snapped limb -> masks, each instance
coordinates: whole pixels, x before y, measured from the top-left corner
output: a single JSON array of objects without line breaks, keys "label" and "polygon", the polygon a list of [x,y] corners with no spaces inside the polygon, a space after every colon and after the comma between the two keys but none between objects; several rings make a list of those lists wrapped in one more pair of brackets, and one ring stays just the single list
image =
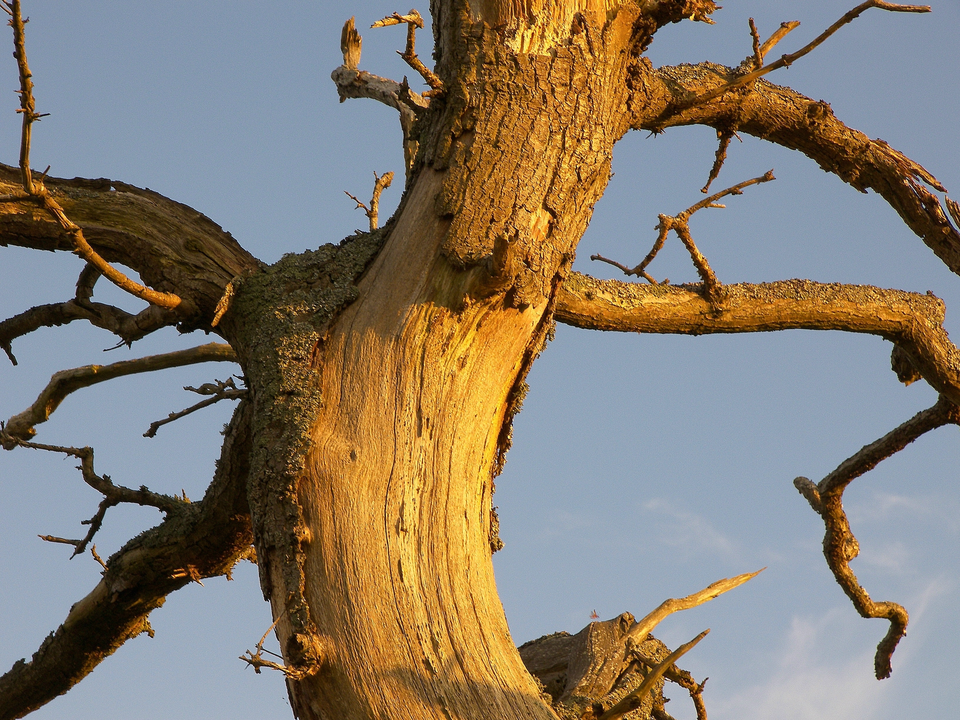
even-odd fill
[{"label": "snapped limb", "polygon": [[[403,141],[406,172],[410,174],[418,148],[418,141],[413,138],[413,127],[418,115],[429,107],[430,99],[411,90],[405,78],[402,83],[359,70],[358,65],[361,57],[362,39],[355,27],[354,18],[350,18],[344,25],[341,36],[341,47],[344,63],[332,72],[331,77],[336,86],[341,103],[349,98],[369,98],[385,104],[399,111]],[[438,78],[422,64],[413,49],[413,37],[417,24],[412,16],[395,16],[400,19],[387,18],[373,27],[406,22],[408,26],[408,40],[406,52],[400,53],[408,63],[415,61],[414,67],[422,68],[421,75],[434,79],[433,92],[443,87]],[[417,13],[416,18],[420,20],[422,28],[422,20]]]},{"label": "snapped limb", "polygon": [[595,718],[616,718],[644,706],[648,713],[657,708],[656,698],[650,698],[651,689],[661,698],[663,676],[689,690],[696,706],[698,719],[706,720],[701,695],[704,683],[696,683],[687,672],[672,667],[678,658],[693,647],[706,633],[673,653],[649,633],[659,622],[674,612],[698,606],[746,582],[759,573],[751,573],[716,582],[698,592],[684,598],[667,600],[639,622],[628,612],[610,620],[591,623],[575,635],[560,633],[543,637],[525,644],[518,649],[526,668],[539,679],[560,717]]}]

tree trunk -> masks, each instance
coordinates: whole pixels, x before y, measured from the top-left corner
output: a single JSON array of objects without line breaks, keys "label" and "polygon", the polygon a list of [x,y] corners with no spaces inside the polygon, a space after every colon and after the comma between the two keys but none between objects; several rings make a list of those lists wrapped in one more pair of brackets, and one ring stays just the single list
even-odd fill
[{"label": "tree trunk", "polygon": [[503,43],[504,33],[467,14],[454,18],[456,45],[442,47],[441,61],[455,53],[457,73],[444,75],[445,95],[421,122],[421,154],[394,222],[385,230],[384,246],[359,282],[359,297],[329,325],[317,293],[289,293],[298,284],[281,272],[243,284],[232,324],[258,412],[261,455],[255,459],[251,503],[262,582],[277,618],[295,712],[301,718],[555,718],[516,652],[496,591],[492,565],[491,495],[509,440],[509,423],[522,398],[525,374],[549,334],[555,291],[572,262],[573,252],[608,181],[613,144],[627,131],[626,72],[637,38],[637,12],[622,11],[609,21],[599,13],[562,18],[571,34],[549,54],[518,54]]},{"label": "tree trunk", "polygon": [[[582,278],[566,282],[578,243],[609,180],[613,146],[630,129],[661,130],[671,124],[702,123],[731,135],[738,128],[804,152],[860,189],[876,188],[953,270],[960,266],[960,237],[924,184],[943,190],[930,174],[883,143],[850,132],[823,104],[759,81],[743,92],[728,84],[739,72],[706,65],[655,70],[641,54],[660,25],[686,18],[707,19],[712,0],[433,1],[436,71],[433,98],[405,102],[404,86],[358,72],[359,40],[349,49],[352,22],[344,32],[344,66],[334,75],[342,96],[363,96],[366,82],[402,112],[406,148],[418,148],[399,210],[385,228],[263,267],[211,222],[154,194],[109,181],[47,181],[42,194],[21,192],[9,170],[0,173],[2,242],[47,249],[72,249],[81,231],[54,223],[44,209],[54,197],[106,262],[129,264],[151,288],[176,294],[177,304],[136,316],[88,301],[100,270],[84,269],[75,300],[29,311],[0,326],[0,348],[34,328],[84,318],[130,341],[166,324],[219,331],[236,352],[250,392],[231,427],[207,510],[225,496],[223,512],[194,512],[198,523],[174,535],[154,574],[186,581],[221,572],[248,549],[247,504],[264,595],[271,603],[294,711],[301,720],[556,718],[560,714],[619,713],[588,707],[614,690],[628,694],[639,664],[649,667],[671,654],[653,640],[644,660],[633,651],[647,638],[628,615],[525,649],[551,694],[528,673],[512,641],[495,586],[491,557],[499,543],[491,500],[531,365],[551,335],[554,315],[582,327],[649,332],[734,332],[801,327],[872,332],[897,342],[905,378],[924,377],[952,403],[960,396],[955,347],[947,340],[935,300],[894,293],[795,282],[758,286],[704,286],[647,289]],[[56,658],[83,652],[87,624],[96,627],[100,659],[118,647],[175,584],[150,585],[122,568],[135,541],[111,559],[102,586],[130,592],[97,590],[95,611],[74,615],[31,660],[0,679],[0,689],[32,683],[29,695],[0,712],[11,717],[30,711],[82,678],[96,662],[64,672]],[[33,414],[3,435],[11,448],[33,436]],[[194,556],[199,546],[217,562],[200,563]],[[719,87],[717,102],[692,102]],[[816,510],[821,499],[805,486]],[[115,621],[122,600],[124,625]]]}]

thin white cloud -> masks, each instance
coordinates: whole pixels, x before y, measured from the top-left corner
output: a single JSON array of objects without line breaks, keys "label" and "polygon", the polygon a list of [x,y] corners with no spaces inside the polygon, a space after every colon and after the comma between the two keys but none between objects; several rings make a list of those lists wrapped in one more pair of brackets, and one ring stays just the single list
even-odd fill
[{"label": "thin white cloud", "polygon": [[548,510],[546,519],[542,524],[542,528],[536,538],[541,541],[552,541],[570,533],[582,530],[589,527],[593,524],[592,520],[579,513],[574,513],[558,508]]},{"label": "thin white cloud", "polygon": [[[817,617],[794,617],[779,649],[772,650],[776,658],[770,665],[769,675],[726,697],[716,695],[707,701],[711,718],[745,720],[879,720],[902,715],[887,705],[899,694],[892,684],[880,683],[872,676],[874,648],[872,643],[865,644],[859,652],[845,652],[847,647],[843,640],[852,610],[849,606],[838,606]],[[909,608],[912,626],[917,628],[932,605],[955,592],[958,584],[953,577],[941,576],[933,579],[904,603]],[[913,636],[918,642],[903,642],[894,656],[895,669],[902,674],[914,662],[923,663],[922,650],[925,644],[922,637]]]},{"label": "thin white cloud", "polygon": [[720,555],[731,557],[738,554],[738,544],[713,526],[706,518],[698,514],[675,508],[669,501],[661,498],[647,500],[643,505],[644,510],[656,514],[661,526],[656,538],[662,544],[692,553],[711,552]]},{"label": "thin white cloud", "polygon": [[880,543],[873,542],[861,545],[861,553],[855,563],[863,563],[872,567],[896,574],[902,574],[912,569],[911,564],[912,554],[905,544],[899,541]]},{"label": "thin white cloud", "polygon": [[877,491],[867,497],[851,503],[847,511],[852,523],[888,522],[892,520],[904,521],[913,523],[922,521],[926,524],[937,526],[950,533],[960,532],[960,503],[954,498],[931,495],[913,496]]},{"label": "thin white cloud", "polygon": [[873,649],[868,649],[859,654],[836,657],[827,652],[830,645],[827,639],[833,631],[841,610],[828,611],[822,618],[794,618],[770,677],[730,697],[713,699],[710,709],[712,717],[742,720],[826,720],[852,718],[859,720],[871,720],[879,716],[887,690],[872,677]]}]

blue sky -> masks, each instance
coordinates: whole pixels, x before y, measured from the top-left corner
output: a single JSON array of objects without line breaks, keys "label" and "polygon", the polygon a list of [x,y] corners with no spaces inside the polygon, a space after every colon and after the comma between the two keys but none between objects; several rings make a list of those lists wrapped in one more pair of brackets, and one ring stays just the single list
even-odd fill
[{"label": "blue sky", "polygon": [[[680,338],[590,333],[562,326],[530,376],[531,389],[496,496],[506,548],[494,558],[501,597],[517,643],[557,630],[578,631],[595,610],[605,619],[627,610],[641,616],[668,597],[688,594],[721,577],[768,567],[756,580],[713,603],[667,619],[656,634],[674,646],[710,627],[713,633],[683,660],[698,678],[711,676],[705,698],[712,718],[812,720],[948,717],[960,702],[957,672],[960,511],[957,427],[940,428],[854,483],[845,503],[863,552],[853,566],[874,598],[901,601],[911,613],[911,629],[895,655],[893,678],[880,684],[872,676],[872,655],[886,622],[861,620],[834,583],[819,552],[823,526],[791,485],[797,474],[817,480],[854,452],[936,400],[923,382],[904,389],[889,370],[889,344],[872,337],[803,332],[752,336]],[[339,64],[339,27],[353,13],[364,36],[363,69],[397,78],[409,73],[394,53],[403,43],[402,29],[362,30],[397,7],[377,0],[335,6],[304,2],[149,3],[28,1],[28,48],[40,111],[52,113],[35,128],[33,164],[59,176],[109,177],[152,188],[208,214],[264,261],[345,237],[366,222],[343,191],[366,197],[375,172],[402,171],[399,129],[394,111],[367,101],[339,104],[328,73]],[[860,194],[797,155],[746,137],[734,144],[716,189],[774,169],[778,179],[693,218],[693,235],[723,282],[810,278],[934,292],[948,303],[947,326],[957,336],[960,284],[877,196]],[[132,640],[71,692],[33,715],[51,720],[126,717],[264,718],[289,716],[282,680],[275,673],[256,676],[237,659],[271,624],[252,566],[242,566],[231,583],[219,578],[178,592],[151,617],[157,637]],[[841,119],[922,163],[949,188],[960,189],[960,145],[957,141],[960,6],[952,0],[934,0],[931,15],[896,15],[872,9],[809,56],[771,78],[830,104]],[[20,450],[0,455],[0,529],[6,550],[0,558],[0,667],[30,654],[99,579],[97,563],[36,539],[37,534],[77,536],[99,501],[67,459]],[[194,402],[180,387],[229,376],[231,366],[207,366],[90,388],[68,399],[38,436],[45,442],[95,446],[98,470],[125,484],[199,497],[210,477],[228,407],[217,407],[162,429],[154,441],[140,437],[150,422]],[[690,127],[651,139],[636,133],[617,146],[614,178],[580,247],[576,269],[611,278],[615,269],[588,261],[594,252],[634,265],[653,243],[657,213],[676,213],[697,201],[716,149],[713,130]],[[833,2],[729,2],[711,26],[683,22],[659,33],[649,53],[656,64],[709,60],[735,65],[751,51],[746,18],[753,16],[765,36],[787,19],[803,22],[780,46],[794,51],[849,8]],[[15,343],[19,367],[0,362],[0,416],[25,409],[55,370],[201,344],[210,338],[167,332],[105,355],[115,340],[104,332],[80,325],[38,332]],[[80,263],[75,257],[0,248],[0,316],[70,297]],[[104,557],[158,518],[150,509],[112,509],[96,544]],[[0,161],[16,163],[19,138],[14,61],[2,53],[9,92],[0,98]],[[697,276],[673,237],[650,271],[679,283]],[[694,717],[688,702],[678,693],[668,709],[679,719]],[[101,283],[96,298],[136,307]],[[399,201],[399,185],[384,194],[385,211]]]}]

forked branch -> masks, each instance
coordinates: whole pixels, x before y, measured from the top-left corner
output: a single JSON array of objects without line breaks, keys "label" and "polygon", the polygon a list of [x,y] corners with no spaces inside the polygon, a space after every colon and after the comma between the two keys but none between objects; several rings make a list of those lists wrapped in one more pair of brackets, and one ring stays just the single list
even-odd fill
[{"label": "forked branch", "polygon": [[[905,5],[886,2],[882,0],[868,0],[848,12],[811,42],[796,52],[784,55],[776,61],[768,65],[761,67],[765,50],[757,45],[754,53],[759,62],[755,70],[730,80],[724,85],[683,101],[676,106],[677,111],[709,102],[726,93],[747,85],[777,69],[788,67],[795,61],[808,54],[841,28],[855,19],[867,9],[874,8],[897,12],[924,13],[932,11],[929,6]],[[785,23],[777,33],[765,45],[767,51],[787,33],[793,28],[786,28],[793,23]]]},{"label": "forked branch", "polygon": [[904,221],[953,272],[960,274],[960,232],[952,226],[940,201],[928,188],[943,192],[947,191],[929,171],[880,140],[873,140],[838,120],[827,103],[813,100],[788,88],[771,85],[762,80],[757,81],[750,92],[723,95],[714,103],[696,105],[677,112],[674,108],[690,97],[725,85],[730,69],[718,65],[703,63],[698,65],[673,66],[650,70],[638,64],[632,107],[634,128],[660,132],[671,126],[701,124],[720,129],[728,128],[735,117],[737,130],[803,153],[859,191],[873,189],[885,199]]},{"label": "forked branch", "polygon": [[663,247],[670,230],[674,230],[680,238],[690,255],[703,283],[705,296],[713,303],[720,301],[720,285],[707,260],[699,250],[694,242],[689,229],[688,220],[697,211],[704,208],[725,208],[716,201],[728,195],[741,195],[743,189],[749,186],[774,180],[773,171],[771,170],[762,176],[745,181],[719,192],[704,199],[675,216],[659,215],[659,223],[657,227],[659,234],[652,249],[640,264],[633,268],[629,268],[617,262],[598,254],[592,255],[591,260],[604,262],[619,268],[627,275],[641,276],[652,284],[658,284],[645,270]]},{"label": "forked branch", "polygon": [[248,391],[244,388],[237,388],[232,377],[224,381],[215,380],[215,383],[206,383],[197,388],[185,385],[184,390],[208,396],[205,400],[199,402],[181,411],[170,413],[167,418],[151,423],[148,429],[142,436],[149,438],[155,437],[159,428],[219,402],[223,400],[237,400],[245,396]]},{"label": "forked branch", "polygon": [[181,509],[186,500],[172,496],[155,493],[142,486],[138,490],[116,485],[112,481],[109,476],[96,474],[94,466],[94,450],[89,447],[78,448],[32,443],[12,438],[0,429],[0,438],[5,446],[12,441],[17,446],[60,453],[75,457],[81,461],[80,469],[85,482],[104,496],[94,516],[90,519],[81,523],[90,526],[85,538],[76,541],[44,536],[39,537],[49,541],[70,544],[75,548],[72,557],[82,554],[102,525],[106,512],[109,508],[124,503],[154,507],[167,514],[173,513]]},{"label": "forked branch", "polygon": [[61,371],[53,375],[49,383],[30,407],[7,421],[4,427],[2,447],[9,450],[16,446],[17,440],[26,441],[36,435],[35,426],[46,421],[67,395],[80,389],[102,382],[124,376],[143,373],[213,361],[236,362],[236,356],[231,346],[221,343],[212,343],[190,349],[114,363],[106,366],[92,365]]},{"label": "forked branch", "polygon": [[414,9],[406,15],[401,15],[395,12],[379,21],[375,22],[371,27],[377,28],[400,24],[407,24],[407,35],[405,51],[399,53],[406,63],[420,75],[431,89],[425,95],[429,97],[442,95],[444,86],[439,77],[425,66],[419,58],[415,50],[415,31],[424,27],[422,16]]},{"label": "forked branch", "polygon": [[[411,90],[405,78],[402,83],[359,70],[358,65],[361,57],[362,39],[355,27],[355,18],[350,18],[344,25],[341,36],[341,47],[344,63],[330,74],[336,86],[341,103],[348,98],[369,98],[385,104],[399,111],[401,128],[403,135],[405,164],[408,175],[411,170],[418,148],[418,141],[413,138],[412,130],[418,114],[429,107],[430,99]],[[400,53],[406,60],[408,54],[415,59],[411,34],[415,29],[415,23],[409,23],[408,28],[408,44],[407,53]]]},{"label": "forked branch", "polygon": [[695,647],[710,631],[709,629],[702,632],[692,640],[680,646],[648,673],[639,687],[625,696],[618,702],[600,715],[596,720],[618,720],[630,712],[640,707],[644,699],[653,688],[657,681],[684,655]]},{"label": "forked branch", "polygon": [[345,194],[353,200],[356,204],[356,209],[363,209],[369,221],[369,230],[372,232],[378,229],[379,225],[379,205],[380,197],[384,189],[390,187],[394,176],[393,172],[389,171],[379,176],[374,172],[375,183],[369,207],[355,196],[345,190]]},{"label": "forked branch", "polygon": [[245,493],[249,464],[251,405],[242,401],[225,434],[225,441],[215,476],[202,501],[190,504],[181,502],[180,511],[170,514],[161,524],[128,542],[122,549],[107,560],[102,579],[86,597],[73,604],[62,625],[45,639],[29,661],[20,660],[0,678],[0,717],[4,720],[22,717],[72,688],[126,641],[142,633],[153,633],[148,620],[149,612],[163,604],[167,595],[199,579],[228,574],[237,561],[250,556],[252,533]]},{"label": "forked branch", "polygon": [[176,324],[178,320],[176,313],[152,304],[136,315],[111,305],[75,299],[66,302],[37,306],[6,320],[0,321],[0,349],[4,350],[13,365],[18,365],[12,350],[12,341],[43,327],[60,326],[78,320],[85,320],[96,326],[110,331],[120,337],[123,344],[130,345],[135,341],[163,327]]}]

